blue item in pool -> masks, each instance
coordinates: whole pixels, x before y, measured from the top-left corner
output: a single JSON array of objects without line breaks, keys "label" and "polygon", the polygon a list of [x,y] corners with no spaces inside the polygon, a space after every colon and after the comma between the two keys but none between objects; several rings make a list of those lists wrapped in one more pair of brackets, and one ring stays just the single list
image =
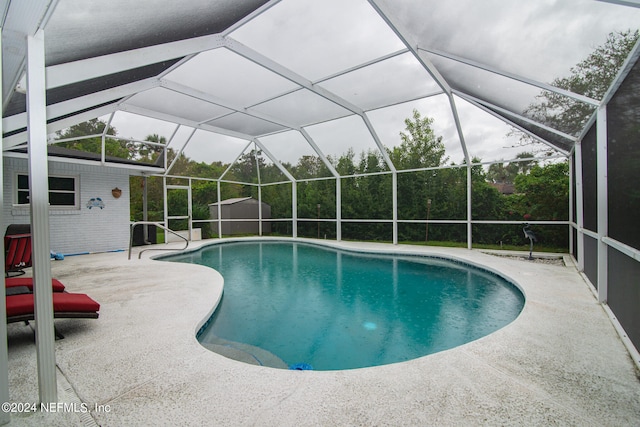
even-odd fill
[{"label": "blue item in pool", "polygon": [[304,363],[300,363],[296,364],[290,365],[289,369],[292,370],[313,370],[312,366],[308,364]]}]

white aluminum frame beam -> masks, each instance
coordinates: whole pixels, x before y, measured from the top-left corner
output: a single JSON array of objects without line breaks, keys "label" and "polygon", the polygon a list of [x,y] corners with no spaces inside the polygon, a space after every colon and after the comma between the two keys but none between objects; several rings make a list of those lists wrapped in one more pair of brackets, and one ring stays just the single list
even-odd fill
[{"label": "white aluminum frame beam", "polygon": [[[12,92],[25,73],[27,50],[26,40],[28,35],[33,35],[37,30],[45,27],[57,5],[58,0],[33,0],[29,1],[7,1],[2,17],[2,36],[4,43],[3,55],[5,55],[3,77],[9,79],[4,86],[2,94],[2,106],[6,107],[11,97]],[[11,20],[6,19],[11,14]]]},{"label": "white aluminum frame beam", "polygon": [[349,73],[355,71],[362,69],[367,67],[410,52],[408,48],[404,48],[388,54],[381,56],[360,64],[351,67],[321,78],[321,79],[314,81],[313,84],[318,84]]},{"label": "white aluminum frame beam", "polygon": [[[266,114],[258,112],[228,101],[223,100],[215,96],[170,80],[162,79],[160,81],[160,87],[197,99],[235,111],[259,119],[281,126],[291,130],[299,130],[299,126],[286,122]],[[227,115],[226,113],[225,115],[208,119],[203,122],[208,122]]]},{"label": "white aluminum frame beam", "polygon": [[556,146],[552,143],[523,128],[519,125],[496,113],[495,111],[499,111],[511,116],[515,117],[527,123],[531,124],[549,132],[571,141],[575,144],[578,139],[577,137],[567,134],[523,116],[510,111],[496,105],[461,92],[454,91],[455,94],[463,99],[504,122],[509,125],[514,127],[553,149],[562,153],[568,156],[570,152]]},{"label": "white aluminum frame beam", "polygon": [[364,110],[333,93],[317,85],[278,63],[246,46],[236,40],[226,37],[225,47],[237,54],[271,71],[303,88],[308,90],[347,110],[361,117],[375,141],[385,161],[391,170],[395,170],[382,145],[377,134],[366,116]]},{"label": "white aluminum frame beam", "polygon": [[[256,147],[260,148],[274,164],[288,179],[292,182],[296,180],[290,173],[281,163],[276,156],[271,153],[258,138],[254,138],[253,141]],[[256,166],[258,159],[256,156]]]},{"label": "white aluminum frame beam", "polygon": [[418,51],[423,51],[461,63],[479,69],[498,75],[529,85],[537,87],[544,90],[566,96],[593,106],[600,106],[600,101],[585,96],[541,82],[512,73],[506,72],[479,62],[475,61],[435,49],[429,49],[418,47]]},{"label": "white aluminum frame beam", "polygon": [[[398,240],[397,221],[397,172],[380,139],[364,111],[355,105],[333,93],[319,86],[314,84],[303,77],[255,51],[246,46],[234,39],[227,37],[225,47],[237,54],[269,70],[294,83],[334,103],[351,112],[360,116],[375,142],[381,155],[388,167],[393,172],[393,187],[392,191],[393,203],[393,243],[397,244]],[[341,195],[340,184],[337,184],[336,191],[337,204],[341,204]],[[294,185],[293,189],[294,201],[297,199],[296,186]],[[296,219],[294,221],[294,238],[297,234]],[[337,233],[341,239],[341,233],[339,229]],[[336,178],[337,183],[340,178]],[[336,212],[340,212],[340,207]],[[339,220],[336,224],[340,224]]]},{"label": "white aluminum frame beam", "polygon": [[271,0],[233,24],[228,28],[219,34],[226,36],[237,29],[241,27],[258,16],[269,10],[272,7],[278,4],[282,0]]},{"label": "white aluminum frame beam", "polygon": [[[568,216],[569,223],[571,224],[573,222],[575,207],[573,202],[575,193],[575,183],[574,179],[575,173],[574,167],[575,157],[573,158],[573,162],[571,158],[568,159],[569,175]],[[568,230],[569,254],[574,254],[573,227],[570,225]]]},{"label": "white aluminum frame beam", "polygon": [[[6,312],[6,287],[2,287],[2,291],[0,291],[0,403],[9,402],[10,400],[8,372],[8,346],[7,335]],[[11,414],[7,411],[0,411],[0,426],[9,423]],[[4,188],[4,179],[3,156],[0,152],[0,188]],[[2,92],[2,55],[0,55],[0,95]],[[0,267],[0,276],[5,277],[5,266],[3,263]],[[0,194],[0,206],[4,206],[4,190]],[[0,138],[2,138],[3,130],[1,121],[0,124]],[[0,53],[2,50],[2,39],[0,36]],[[2,212],[0,212],[0,219],[2,219]],[[0,27],[0,35],[2,32],[2,27]]]},{"label": "white aluminum frame beam", "polygon": [[[178,160],[182,154],[185,148],[188,144],[198,129],[192,127],[192,131],[185,142],[176,154],[176,155],[171,164],[167,167],[166,167],[164,175],[168,175],[175,164]],[[167,160],[166,153],[166,148],[165,151],[165,165]],[[169,144],[170,143],[167,143],[167,148]]]},{"label": "white aluminum frame beam", "polygon": [[596,0],[599,1],[609,3],[626,6],[640,8],[640,0]]},{"label": "white aluminum frame beam", "polygon": [[254,159],[256,163],[256,171],[257,179],[258,187],[257,185],[258,197],[258,235],[261,236],[263,235],[263,226],[262,222],[263,218],[262,205],[262,190],[260,170],[259,159],[257,151],[258,145],[257,140],[254,140],[254,148],[253,153],[254,155]]},{"label": "white aluminum frame beam", "polygon": [[[55,104],[50,105],[46,107],[47,114],[47,118],[51,120],[91,108],[111,101],[115,101],[130,95],[159,86],[157,79],[151,78],[95,93]],[[4,132],[10,132],[25,128],[27,121],[27,112],[14,115],[3,119],[3,124]],[[118,104],[113,102],[113,104],[100,107],[93,109],[90,118],[94,118],[114,111],[118,109]],[[68,126],[69,120],[63,118],[65,125],[61,126],[57,125],[58,121],[52,122],[48,125],[48,132],[52,133]],[[26,133],[12,135],[9,139],[9,143],[5,140],[5,149],[13,145],[17,135],[23,135],[21,139],[25,140]],[[84,112],[73,117],[87,117],[87,112]],[[76,124],[82,121],[77,118],[74,119],[72,124]],[[109,112],[104,113],[105,110]]]},{"label": "white aluminum frame beam", "polygon": [[[503,111],[506,113],[508,111],[495,105],[490,104],[491,108],[488,107],[482,103],[483,101],[463,93],[454,91],[455,94],[469,103],[474,105],[486,113],[515,128],[539,142],[556,151],[563,154],[565,157],[569,155],[569,152],[555,145],[543,138],[515,123],[503,116],[490,109],[495,108]],[[515,116],[530,123],[535,124],[539,127],[543,125],[537,124],[532,120],[522,116],[510,112],[509,115]],[[574,144],[578,139],[567,134],[562,134],[563,137],[570,137]],[[552,133],[558,134],[558,132],[556,131]]]},{"label": "white aluminum frame beam", "polygon": [[222,181],[224,177],[231,169],[237,162],[240,158],[243,155],[253,142],[253,137],[244,147],[239,153],[235,159],[234,159],[220,176],[217,181]]},{"label": "white aluminum frame beam", "polygon": [[578,271],[584,271],[584,235],[583,231],[584,223],[583,215],[584,210],[583,203],[583,178],[582,155],[582,141],[574,146],[575,179],[576,203],[575,210],[576,214],[577,236],[577,245]]},{"label": "white aluminum frame beam", "polygon": [[50,66],[46,68],[47,89],[55,88],[128,70],[142,67],[164,61],[171,60],[213,49],[220,47],[224,44],[224,39],[221,35],[215,34],[167,43],[111,54]]},{"label": "white aluminum frame beam", "polygon": [[120,105],[119,110],[164,121],[171,123],[183,125],[190,127],[199,129],[244,140],[251,141],[254,137],[250,135],[210,125],[171,115],[140,107],[123,104],[125,105]]},{"label": "white aluminum frame beam", "polygon": [[[620,69],[602,100],[602,104],[604,105],[608,104],[620,87],[624,80],[636,63],[640,58],[640,39],[638,39],[635,44],[633,48]],[[636,0],[639,2],[640,4],[640,0]]]},{"label": "white aluminum frame beam", "polygon": [[[337,240],[341,241],[341,183],[340,176],[313,139],[304,128],[281,120],[245,107],[231,103],[230,102],[173,81],[161,79],[160,86],[167,89],[211,103],[238,112],[285,127],[281,132],[292,130],[297,130],[306,140],[333,175],[336,180],[336,213],[337,211],[336,226]],[[407,52],[407,50],[403,50],[369,62],[373,63]],[[269,153],[270,159],[276,163],[276,158]],[[262,144],[260,144],[264,151],[268,152]],[[296,179],[291,176],[290,180],[294,181]],[[361,68],[363,65],[354,68],[354,69]],[[278,166],[282,170],[285,168]],[[288,171],[285,175],[289,176]]]},{"label": "white aluminum frame beam", "polygon": [[[388,10],[376,0],[368,0],[372,7],[414,56],[422,66],[432,77],[436,82],[448,96],[451,110],[467,165],[467,245],[468,249],[472,249],[472,200],[471,159],[468,152],[452,89],[446,80],[440,73],[430,60],[425,54],[419,51],[417,42],[408,36],[410,33],[404,29],[402,24],[390,14]],[[397,189],[395,185],[394,186],[394,222],[394,238],[397,234]],[[394,173],[394,185],[398,181]]]},{"label": "white aluminum frame beam", "polygon": [[606,305],[608,297],[608,246],[604,240],[608,235],[608,171],[607,146],[608,142],[607,137],[607,107],[604,103],[598,110],[596,129],[597,180],[597,220],[598,248],[597,254],[598,270],[597,278],[598,284],[598,301]]},{"label": "white aluminum frame beam", "polygon": [[44,32],[40,30],[34,36],[27,37],[27,101],[29,145],[29,182],[32,240],[34,311],[39,394],[40,402],[45,404],[57,402],[57,388],[55,356],[50,254],[49,216],[48,165],[46,109],[45,64]]},{"label": "white aluminum frame beam", "polygon": [[341,191],[341,176],[312,138],[305,129],[301,128],[300,132],[302,135],[317,154],[334,177],[336,184],[336,241],[342,241],[342,221],[341,208],[342,204]]}]

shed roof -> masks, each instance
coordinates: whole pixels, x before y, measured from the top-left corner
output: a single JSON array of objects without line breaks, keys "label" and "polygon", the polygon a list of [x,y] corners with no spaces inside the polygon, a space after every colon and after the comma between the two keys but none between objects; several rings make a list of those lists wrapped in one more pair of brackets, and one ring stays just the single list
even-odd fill
[{"label": "shed roof", "polygon": [[240,198],[232,198],[220,201],[219,204],[218,202],[209,204],[209,206],[217,206],[218,204],[222,205],[230,205],[239,203],[250,200],[255,200],[257,203],[257,200],[256,200],[251,197],[244,197]]}]

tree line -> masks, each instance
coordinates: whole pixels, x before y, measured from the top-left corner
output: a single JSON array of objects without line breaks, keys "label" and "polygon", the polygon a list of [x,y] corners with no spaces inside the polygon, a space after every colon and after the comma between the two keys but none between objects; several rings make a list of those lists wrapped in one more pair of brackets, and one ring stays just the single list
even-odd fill
[{"label": "tree line", "polygon": [[[472,198],[471,211],[473,220],[506,220],[522,222],[538,220],[566,220],[568,216],[568,166],[566,162],[543,165],[531,160],[529,153],[521,153],[523,161],[491,165],[487,171],[479,165],[480,159],[473,159],[474,167],[449,162],[441,137],[432,130],[432,120],[415,111],[412,117],[405,120],[406,130],[400,134],[401,144],[392,148],[386,148],[386,159],[380,152],[370,150],[357,154],[351,149],[328,160],[341,177],[342,235],[344,239],[391,241],[393,218],[392,178],[387,159],[398,169],[397,180],[398,232],[400,241],[441,241],[466,242],[466,224],[423,223],[426,219],[464,221],[467,217],[467,172],[471,173]],[[220,183],[222,200],[239,197],[258,197],[258,175],[261,183],[281,183],[261,186],[261,199],[270,205],[272,218],[292,218],[292,186],[276,165],[267,161],[262,152],[254,150],[243,154],[235,164],[197,162],[168,149],[167,164],[173,164],[167,184],[188,185],[187,177],[205,178],[192,180],[192,216],[195,221],[209,219],[209,204],[217,202],[217,180],[226,170],[224,181]],[[304,156],[295,164],[283,163],[284,167],[297,179],[297,200],[298,232],[299,236],[336,238],[336,182],[325,164],[319,156]],[[474,243],[520,245],[525,242],[519,225],[476,224],[473,228]],[[135,149],[130,142],[107,138],[106,145],[111,155],[154,163],[163,154],[162,147],[140,144]],[[164,215],[162,177],[150,177],[146,180],[148,199],[148,220],[163,221]],[[141,176],[132,176],[130,184],[132,220],[142,220],[142,194],[145,181]],[[542,227],[539,232],[542,241],[548,246],[566,248],[568,231],[562,226]],[[168,191],[168,215],[187,215],[187,193],[182,191]],[[65,139],[81,133],[94,135],[107,124],[96,120],[72,128],[58,136]],[[64,143],[66,147],[88,151],[100,147],[101,138],[95,137]],[[273,221],[272,233],[287,235],[292,233],[292,221]],[[186,220],[174,220],[168,226],[173,229],[186,229]],[[513,185],[514,194],[502,194],[497,184]],[[212,237],[209,223],[199,224],[205,237]],[[146,141],[166,143],[163,137],[149,134]],[[111,127],[106,134],[114,135],[118,132]],[[364,224],[349,220],[373,220]]]}]

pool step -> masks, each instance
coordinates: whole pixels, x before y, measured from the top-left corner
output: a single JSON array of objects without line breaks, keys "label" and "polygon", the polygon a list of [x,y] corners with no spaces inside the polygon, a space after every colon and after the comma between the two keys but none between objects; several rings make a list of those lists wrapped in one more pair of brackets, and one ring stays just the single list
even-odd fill
[{"label": "pool step", "polygon": [[258,365],[282,369],[288,369],[288,365],[283,361],[272,353],[261,348],[243,343],[226,340],[219,338],[214,338],[200,343],[206,348],[221,355],[231,359],[254,365]]}]

